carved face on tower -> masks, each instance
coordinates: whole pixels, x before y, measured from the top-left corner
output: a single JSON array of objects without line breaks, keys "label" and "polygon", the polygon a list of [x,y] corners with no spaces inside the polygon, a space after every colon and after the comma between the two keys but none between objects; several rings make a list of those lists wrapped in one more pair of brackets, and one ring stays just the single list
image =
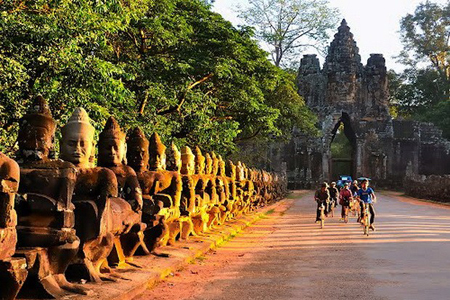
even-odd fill
[{"label": "carved face on tower", "polygon": [[154,171],[165,170],[166,166],[166,155],[165,151],[166,149],[165,145],[161,142],[159,135],[155,132],[151,137],[150,139],[149,150],[149,169]]},{"label": "carved face on tower", "polygon": [[195,150],[195,173],[200,175],[205,174],[205,157],[203,156],[201,151],[199,147],[197,146]]},{"label": "carved face on tower", "polygon": [[42,96],[37,96],[32,105],[25,116],[24,115],[20,121],[20,125],[18,137],[19,151],[18,156],[27,160],[40,160],[47,159],[51,150],[52,150],[53,146],[56,124],[52,116],[49,108],[45,100]]},{"label": "carved face on tower", "polygon": [[185,175],[191,175],[195,174],[195,157],[191,149],[187,146],[186,146],[182,148],[181,154],[181,158],[182,164],[180,172]]},{"label": "carved face on tower", "polygon": [[117,166],[123,163],[126,151],[125,133],[121,131],[120,127],[116,120],[111,116],[107,121],[104,130],[100,133],[98,147],[98,165],[105,167]]},{"label": "carved face on tower", "polygon": [[89,116],[83,108],[76,108],[66,125],[62,129],[62,139],[60,145],[60,155],[61,159],[68,161],[74,164],[78,167],[85,168],[91,167],[90,159],[93,154],[94,146],[94,128],[90,122]]},{"label": "carved face on tower", "polygon": [[127,161],[128,165],[134,169],[137,173],[147,170],[148,166],[149,156],[149,142],[145,136],[142,130],[138,127],[128,132],[127,147]]},{"label": "carved face on tower", "polygon": [[180,172],[181,167],[182,165],[181,158],[181,154],[176,145],[172,143],[170,148],[168,149],[167,154],[167,164],[166,169],[170,171],[173,171]]}]

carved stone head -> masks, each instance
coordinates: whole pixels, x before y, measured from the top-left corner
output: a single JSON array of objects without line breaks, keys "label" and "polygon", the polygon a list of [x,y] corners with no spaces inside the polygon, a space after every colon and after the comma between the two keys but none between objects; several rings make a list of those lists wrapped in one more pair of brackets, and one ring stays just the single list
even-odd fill
[{"label": "carved stone head", "polygon": [[52,117],[48,104],[42,96],[38,96],[34,99],[33,103],[26,114],[21,118],[19,128],[18,140],[19,148],[18,157],[27,160],[44,160],[48,159],[50,153],[53,149],[54,137],[55,133],[56,123]]},{"label": "carved stone head", "polygon": [[167,164],[166,169],[170,171],[173,171],[180,172],[182,164],[181,159],[181,154],[180,152],[174,143],[172,143],[170,148],[168,149],[167,154]]},{"label": "carved stone head", "polygon": [[200,175],[205,174],[205,157],[203,156],[201,151],[199,147],[197,146],[195,150],[195,173]]},{"label": "carved stone head", "polygon": [[72,163],[76,166],[82,168],[87,168],[92,167],[91,162],[91,157],[93,157],[94,151],[94,137],[95,129],[91,124],[90,119],[86,111],[82,108],[76,108],[66,125],[62,129],[62,137],[60,145],[60,158]]},{"label": "carved stone head", "polygon": [[191,175],[195,174],[195,157],[191,149],[187,146],[186,146],[182,148],[181,152],[181,156],[182,166],[180,172],[185,175]]},{"label": "carved stone head", "polygon": [[227,161],[225,172],[226,170],[226,176],[232,179],[233,181],[236,180],[236,167],[232,161],[230,160]]},{"label": "carved stone head", "polygon": [[240,181],[244,180],[245,178],[245,170],[243,165],[239,160],[236,167],[237,176],[237,180]]},{"label": "carved stone head", "polygon": [[225,162],[219,154],[218,159],[219,160],[218,167],[218,175],[224,177],[226,176],[226,171],[225,173],[226,168],[225,166]]},{"label": "carved stone head", "polygon": [[166,152],[165,154],[166,147],[161,141],[160,137],[156,132],[154,133],[153,133],[150,139],[149,150],[149,169],[153,171],[165,170],[166,168]]},{"label": "carved stone head", "polygon": [[216,176],[217,174],[218,176],[219,168],[219,159],[215,153],[216,152],[211,152],[212,164],[212,170],[211,174]]},{"label": "carved stone head", "polygon": [[128,131],[127,146],[127,159],[128,165],[134,169],[137,173],[142,172],[148,169],[149,153],[149,142],[144,133],[139,127],[137,127]]},{"label": "carved stone head", "polygon": [[211,155],[208,153],[206,153],[205,158],[205,174],[212,174],[213,165],[213,161]]},{"label": "carved stone head", "polygon": [[121,129],[118,123],[113,116],[109,117],[103,130],[99,135],[98,150],[98,165],[105,167],[117,166],[123,163],[124,161],[126,150],[126,145],[125,141],[126,135]]}]

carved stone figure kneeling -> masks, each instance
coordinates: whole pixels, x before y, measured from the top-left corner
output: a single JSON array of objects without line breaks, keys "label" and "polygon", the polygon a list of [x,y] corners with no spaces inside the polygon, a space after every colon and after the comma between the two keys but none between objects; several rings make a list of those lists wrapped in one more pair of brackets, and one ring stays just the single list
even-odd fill
[{"label": "carved stone figure kneeling", "polygon": [[102,167],[106,167],[113,171],[117,179],[119,191],[119,197],[111,198],[112,226],[112,232],[115,236],[114,248],[108,260],[119,267],[124,267],[132,261],[132,257],[140,245],[145,253],[150,253],[143,240],[144,236],[143,232],[147,226],[141,222],[142,204],[142,192],[135,171],[129,166],[123,163],[125,158],[126,146],[125,140],[126,136],[121,130],[119,125],[113,117],[110,117],[107,122],[103,131],[100,133],[98,147],[98,165]]},{"label": "carved stone figure kneeling", "polygon": [[103,279],[111,281],[111,277],[100,273],[102,265],[108,271],[107,259],[113,247],[114,237],[112,230],[112,221],[110,199],[118,196],[118,186],[115,174],[110,169],[99,167],[93,167],[92,163],[94,150],[94,129],[85,110],[77,107],[67,123],[62,129],[62,139],[60,145],[60,158],[74,164],[77,171],[76,183],[72,199],[75,206],[75,227],[77,235],[81,242],[80,249],[75,264],[85,266],[91,281],[99,282]]},{"label": "carved stone figure kneeling", "polygon": [[[56,123],[53,119],[47,104],[43,98],[38,96],[26,115],[21,119],[18,138],[19,148],[17,155],[19,159],[21,178],[17,208],[18,216],[18,248],[17,255],[25,256],[30,273],[29,280],[36,280],[45,292],[56,298],[64,296],[68,293],[89,294],[89,290],[81,286],[70,283],[66,280],[65,272],[69,264],[78,252],[80,241],[74,230],[74,215],[72,199],[76,178],[76,170],[73,164],[48,157],[53,149],[53,145]],[[40,291],[22,291],[36,296]]]},{"label": "carved stone figure kneeling", "polygon": [[16,228],[17,220],[16,212],[14,208],[14,199],[18,188],[20,176],[19,167],[15,161],[0,152],[0,281],[1,285],[0,292],[0,299],[10,300],[15,298],[27,276],[26,263],[24,258],[13,258],[12,256],[15,252],[17,240]]},{"label": "carved stone figure kneeling", "polygon": [[155,180],[155,172],[148,170],[149,160],[149,142],[140,128],[136,127],[128,132],[127,145],[127,164],[135,170],[142,192],[143,203],[142,214],[142,221],[148,226],[144,233],[144,241],[146,246],[151,253],[158,256],[163,256],[167,257],[167,254],[163,254],[157,253],[155,249],[162,243],[164,238],[167,242],[167,237],[169,233],[169,229],[166,221],[168,209],[171,205],[172,197],[162,195],[161,197],[155,196],[155,191],[159,186]]}]

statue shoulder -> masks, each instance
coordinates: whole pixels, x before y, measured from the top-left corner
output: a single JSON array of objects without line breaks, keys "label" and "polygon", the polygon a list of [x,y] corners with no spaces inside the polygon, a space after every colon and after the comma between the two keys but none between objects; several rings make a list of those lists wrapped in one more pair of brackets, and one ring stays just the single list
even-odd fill
[{"label": "statue shoulder", "polygon": [[20,169],[18,163],[4,154],[0,152],[0,179],[13,180],[11,181],[19,182],[20,178]]}]

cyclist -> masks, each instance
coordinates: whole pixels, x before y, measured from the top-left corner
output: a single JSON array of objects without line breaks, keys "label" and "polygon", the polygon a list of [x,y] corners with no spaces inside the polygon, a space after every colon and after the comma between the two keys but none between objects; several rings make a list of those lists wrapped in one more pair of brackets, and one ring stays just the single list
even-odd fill
[{"label": "cyclist", "polygon": [[353,196],[356,196],[356,194],[359,189],[357,180],[354,180],[352,183],[351,188],[350,186],[350,191],[351,191]]},{"label": "cyclist", "polygon": [[330,196],[330,200],[329,204],[327,208],[327,212],[329,213],[331,212],[331,208],[334,202],[334,207],[338,206],[337,205],[337,199],[339,194],[339,190],[336,187],[336,182],[332,182],[328,188],[328,189]]},{"label": "cyclist", "polygon": [[[346,219],[348,212],[348,208],[350,205],[350,201],[354,200],[353,199],[353,195],[349,188],[349,183],[345,183],[343,188],[340,192],[340,197],[339,195],[340,200],[339,203],[341,204],[342,208],[341,215],[341,219],[345,221],[348,219]],[[346,211],[347,208],[347,213]]]},{"label": "cyclist", "polygon": [[[323,184],[322,182],[321,188],[316,191],[315,194],[314,199],[317,203],[317,207],[316,222],[320,222],[321,221],[321,217],[320,216],[321,212],[320,209],[322,204],[326,207],[330,199],[330,195],[328,189],[328,185],[325,181]],[[325,215],[327,215],[327,211],[325,209]]]},{"label": "cyclist", "polygon": [[[358,190],[357,194],[357,198],[360,200],[361,204],[367,204],[369,205],[370,215],[371,213],[370,224],[370,229],[375,230],[374,222],[375,218],[375,211],[373,205],[374,202],[376,202],[376,197],[374,192],[372,188],[369,187],[369,181],[368,179],[364,179],[361,183],[361,189]],[[361,208],[361,214],[362,216],[364,206],[362,205]]]}]

